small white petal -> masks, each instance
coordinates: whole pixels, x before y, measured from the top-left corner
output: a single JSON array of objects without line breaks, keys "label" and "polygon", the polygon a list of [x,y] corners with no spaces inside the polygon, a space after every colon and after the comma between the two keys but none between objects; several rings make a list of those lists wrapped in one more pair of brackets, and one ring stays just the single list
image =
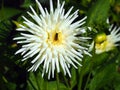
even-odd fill
[{"label": "small white petal", "polygon": [[109,29],[109,31],[111,31],[113,27],[113,24],[112,24]]},{"label": "small white petal", "polygon": [[60,6],[60,2],[61,1],[57,0],[57,8],[61,7]]},{"label": "small white petal", "polygon": [[22,52],[26,49],[24,48],[22,48],[18,50],[15,54],[17,54]]},{"label": "small white petal", "polygon": [[66,67],[64,67],[66,70],[70,78],[71,76],[70,71],[69,70],[66,64],[66,63],[64,63],[65,65],[64,66]]},{"label": "small white petal", "polygon": [[45,17],[45,13],[44,10],[41,5],[38,1],[39,0],[36,0],[37,6],[38,4],[39,9],[41,12],[43,16],[44,17]]},{"label": "small white petal", "polygon": [[54,79],[54,75],[55,67],[55,59],[53,57],[51,64],[52,62],[52,76]]},{"label": "small white petal", "polygon": [[63,56],[60,54],[59,57],[60,64],[63,70],[64,74],[65,76],[66,74],[66,72],[64,64],[65,63],[64,60]]},{"label": "small white petal", "polygon": [[53,12],[53,4],[52,0],[50,0],[50,10],[52,14]]},{"label": "small white petal", "polygon": [[73,5],[65,15],[64,18],[67,18],[71,12],[73,8]]},{"label": "small white petal", "polygon": [[48,75],[48,79],[50,79],[51,71],[51,66],[50,64]]}]

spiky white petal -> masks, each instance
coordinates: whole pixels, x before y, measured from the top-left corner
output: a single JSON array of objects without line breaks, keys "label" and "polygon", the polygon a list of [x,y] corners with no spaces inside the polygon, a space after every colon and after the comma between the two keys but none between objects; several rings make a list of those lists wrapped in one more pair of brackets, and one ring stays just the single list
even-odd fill
[{"label": "spiky white petal", "polygon": [[[59,69],[63,69],[64,75],[68,74],[70,78],[71,77],[70,70],[71,69],[69,69],[71,65],[75,67],[77,70],[77,64],[81,66],[80,61],[82,61],[83,55],[84,54],[90,55],[87,50],[88,50],[87,46],[90,46],[86,43],[88,39],[91,39],[88,37],[80,37],[81,34],[85,33],[85,28],[81,27],[83,28],[79,27],[84,24],[87,17],[85,17],[82,19],[78,21],[74,22],[75,20],[78,16],[78,10],[76,10],[72,15],[71,12],[73,8],[72,6],[65,14],[65,9],[63,8],[65,3],[64,1],[61,5],[59,1],[60,0],[57,0],[57,7],[54,11],[52,0],[50,0],[50,14],[46,8],[44,9],[40,3],[36,0],[36,2],[39,8],[41,14],[40,15],[36,13],[36,12],[31,5],[30,8],[32,12],[27,12],[28,14],[34,21],[30,21],[30,20],[23,16],[24,22],[23,22],[25,25],[20,24],[19,26],[21,27],[17,28],[18,31],[23,31],[23,34],[22,32],[20,37],[13,38],[15,39],[13,40],[18,40],[17,44],[18,43],[23,44],[21,49],[19,49],[16,53],[16,54],[21,53],[22,56],[23,54],[23,58],[22,61],[26,60],[34,56],[36,57],[30,62],[34,65],[27,71],[36,71],[41,64],[43,65],[43,70],[42,75],[43,77],[45,73],[48,73],[48,78],[52,77],[50,76],[54,77],[55,69],[58,73],[62,70]],[[27,31],[28,33],[25,32]]]}]

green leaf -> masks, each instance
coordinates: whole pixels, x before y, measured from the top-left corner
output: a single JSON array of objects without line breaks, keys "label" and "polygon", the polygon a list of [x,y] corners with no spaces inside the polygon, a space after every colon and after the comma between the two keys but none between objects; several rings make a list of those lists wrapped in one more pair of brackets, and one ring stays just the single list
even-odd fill
[{"label": "green leaf", "polygon": [[0,21],[2,21],[2,20],[10,18],[20,13],[22,11],[14,8],[7,7],[3,7],[5,8],[1,8],[0,11]]},{"label": "green leaf", "polygon": [[29,77],[27,81],[28,84],[27,89],[30,90],[38,90],[38,88],[36,80],[36,75],[35,77],[34,73],[31,72],[29,75]]},{"label": "green leaf", "polygon": [[88,12],[88,16],[87,14],[88,18],[86,24],[90,26],[93,25],[97,24],[101,24],[105,23],[108,16],[108,12],[110,7],[110,0],[97,0],[97,3],[96,1],[95,5],[92,6]]},{"label": "green leaf", "polygon": [[72,76],[70,81],[71,87],[72,88],[77,84],[76,71],[77,70],[73,67],[72,66],[71,72],[71,76]]},{"label": "green leaf", "polygon": [[[28,82],[27,80],[28,85],[27,89],[30,90],[28,89],[32,90],[47,90],[48,86],[46,85],[49,83],[45,80],[44,79],[41,74],[41,72],[32,73],[32,71],[29,76]],[[31,88],[32,88],[33,89],[31,89]]]},{"label": "green leaf", "polygon": [[[40,72],[33,73],[31,72],[29,76],[29,79],[27,81],[27,90],[57,90],[58,86],[57,88],[57,81],[52,81],[44,80],[43,77],[42,77]],[[59,90],[70,90],[70,88],[67,88],[63,83],[59,82]]]},{"label": "green leaf", "polygon": [[24,0],[24,3],[20,6],[24,8],[29,8],[31,6],[29,5],[33,5],[34,4],[30,1],[32,0]]},{"label": "green leaf", "polygon": [[33,87],[29,81],[27,81],[27,85],[26,90],[37,90],[37,89]]},{"label": "green leaf", "polygon": [[[52,81],[48,82],[48,85],[47,90],[58,90],[57,87],[57,82],[55,81]],[[59,90],[70,90],[70,89],[66,87],[63,83],[59,83]]]},{"label": "green leaf", "polygon": [[58,82],[54,81],[51,81],[53,82],[49,82],[48,85],[47,90],[57,90],[57,84],[56,83]]},{"label": "green leaf", "polygon": [[3,20],[5,21],[1,21],[0,24],[0,44],[2,42],[7,43],[5,42],[11,38],[9,37],[13,35],[10,35],[13,29],[12,26],[13,28],[13,23],[9,20]]},{"label": "green leaf", "polygon": [[[42,77],[41,72],[36,72],[36,80],[39,90],[46,90],[47,84],[48,83],[47,80],[46,80]],[[40,69],[39,68],[39,70],[40,70]]]},{"label": "green leaf", "polygon": [[17,84],[13,83],[10,82],[6,84],[7,88],[10,90],[15,90],[17,86],[15,85]]},{"label": "green leaf", "polygon": [[91,81],[90,86],[90,90],[102,90],[100,88],[104,87],[105,85],[109,84],[114,80],[116,69],[116,65],[114,64],[109,64],[107,65],[101,69],[100,68],[99,72],[96,73],[94,77]]},{"label": "green leaf", "polygon": [[82,65],[84,66],[80,67],[83,69],[79,72],[82,73],[83,75],[83,76],[90,71],[92,60],[90,56],[85,56],[85,58]]},{"label": "green leaf", "polygon": [[120,73],[116,73],[115,76],[114,82],[113,82],[115,90],[120,90]]},{"label": "green leaf", "polygon": [[94,58],[94,63],[93,68],[97,68],[96,67],[103,64],[108,61],[109,55],[109,54],[105,52],[106,53],[98,54],[97,54],[94,56],[95,60]]}]

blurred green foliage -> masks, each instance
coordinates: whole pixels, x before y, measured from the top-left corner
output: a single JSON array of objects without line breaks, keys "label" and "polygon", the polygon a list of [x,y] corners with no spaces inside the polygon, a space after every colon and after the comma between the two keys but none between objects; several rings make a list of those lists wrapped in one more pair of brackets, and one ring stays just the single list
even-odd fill
[{"label": "blurred green foliage", "polygon": [[[26,11],[31,9],[28,8],[31,4],[33,7],[37,7],[34,0],[0,0],[0,51],[1,49],[0,56],[0,90],[58,90],[58,86],[60,90],[120,90],[120,51],[119,53],[120,47],[118,47],[114,50],[110,52],[99,54],[101,55],[93,55],[93,57],[85,56],[83,63],[82,61],[83,66],[78,68],[77,70],[73,68],[71,68],[72,77],[70,78],[69,78],[61,73],[54,78],[49,80],[45,77],[42,78],[41,73],[41,69],[36,72],[27,72],[26,68],[30,65],[25,65],[24,62],[20,62],[22,57],[18,55],[14,55],[15,51],[18,50],[19,47],[13,39],[18,33],[15,29],[17,28],[13,22],[14,21],[18,21],[22,22],[22,20],[21,16],[26,14]],[[79,18],[81,18],[87,15],[88,19],[87,20],[86,25],[92,27],[93,31],[90,34],[93,38],[96,33],[96,31],[101,32],[105,32],[103,31],[109,32],[105,30],[107,29],[106,22],[107,18],[109,18],[110,24],[114,24],[118,26],[120,26],[120,0],[65,0],[66,4],[65,5],[66,10],[67,10],[72,6],[74,6],[74,11],[79,8]],[[40,0],[41,4],[46,7],[49,8],[49,0]],[[56,6],[56,0],[53,0],[53,1]],[[64,1],[64,0],[60,0],[62,1],[60,2]]]}]

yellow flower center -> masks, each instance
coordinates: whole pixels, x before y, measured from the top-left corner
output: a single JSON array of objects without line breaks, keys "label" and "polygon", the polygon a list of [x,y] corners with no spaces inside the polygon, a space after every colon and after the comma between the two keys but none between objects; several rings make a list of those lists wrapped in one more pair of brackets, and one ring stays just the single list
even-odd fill
[{"label": "yellow flower center", "polygon": [[51,31],[47,33],[47,40],[46,40],[48,44],[54,45],[58,45],[62,44],[63,40],[63,35],[61,31],[54,29],[56,30],[51,30]]},{"label": "yellow flower center", "polygon": [[98,34],[95,39],[95,49],[99,51],[100,50],[102,52],[108,51],[112,49],[113,49],[114,45],[114,43],[112,43],[111,38],[104,33],[100,33],[102,34]]},{"label": "yellow flower center", "polygon": [[107,40],[107,35],[105,33],[101,33],[97,35],[95,39],[96,44],[97,43],[101,43]]},{"label": "yellow flower center", "polygon": [[105,51],[107,47],[106,47],[108,43],[109,42],[105,41],[101,43],[96,43],[95,47],[98,51],[99,50]]},{"label": "yellow flower center", "polygon": [[95,45],[96,50],[102,50],[104,52],[107,47],[108,43],[107,39],[107,35],[105,33],[101,33],[97,35],[95,39],[96,44]]}]

